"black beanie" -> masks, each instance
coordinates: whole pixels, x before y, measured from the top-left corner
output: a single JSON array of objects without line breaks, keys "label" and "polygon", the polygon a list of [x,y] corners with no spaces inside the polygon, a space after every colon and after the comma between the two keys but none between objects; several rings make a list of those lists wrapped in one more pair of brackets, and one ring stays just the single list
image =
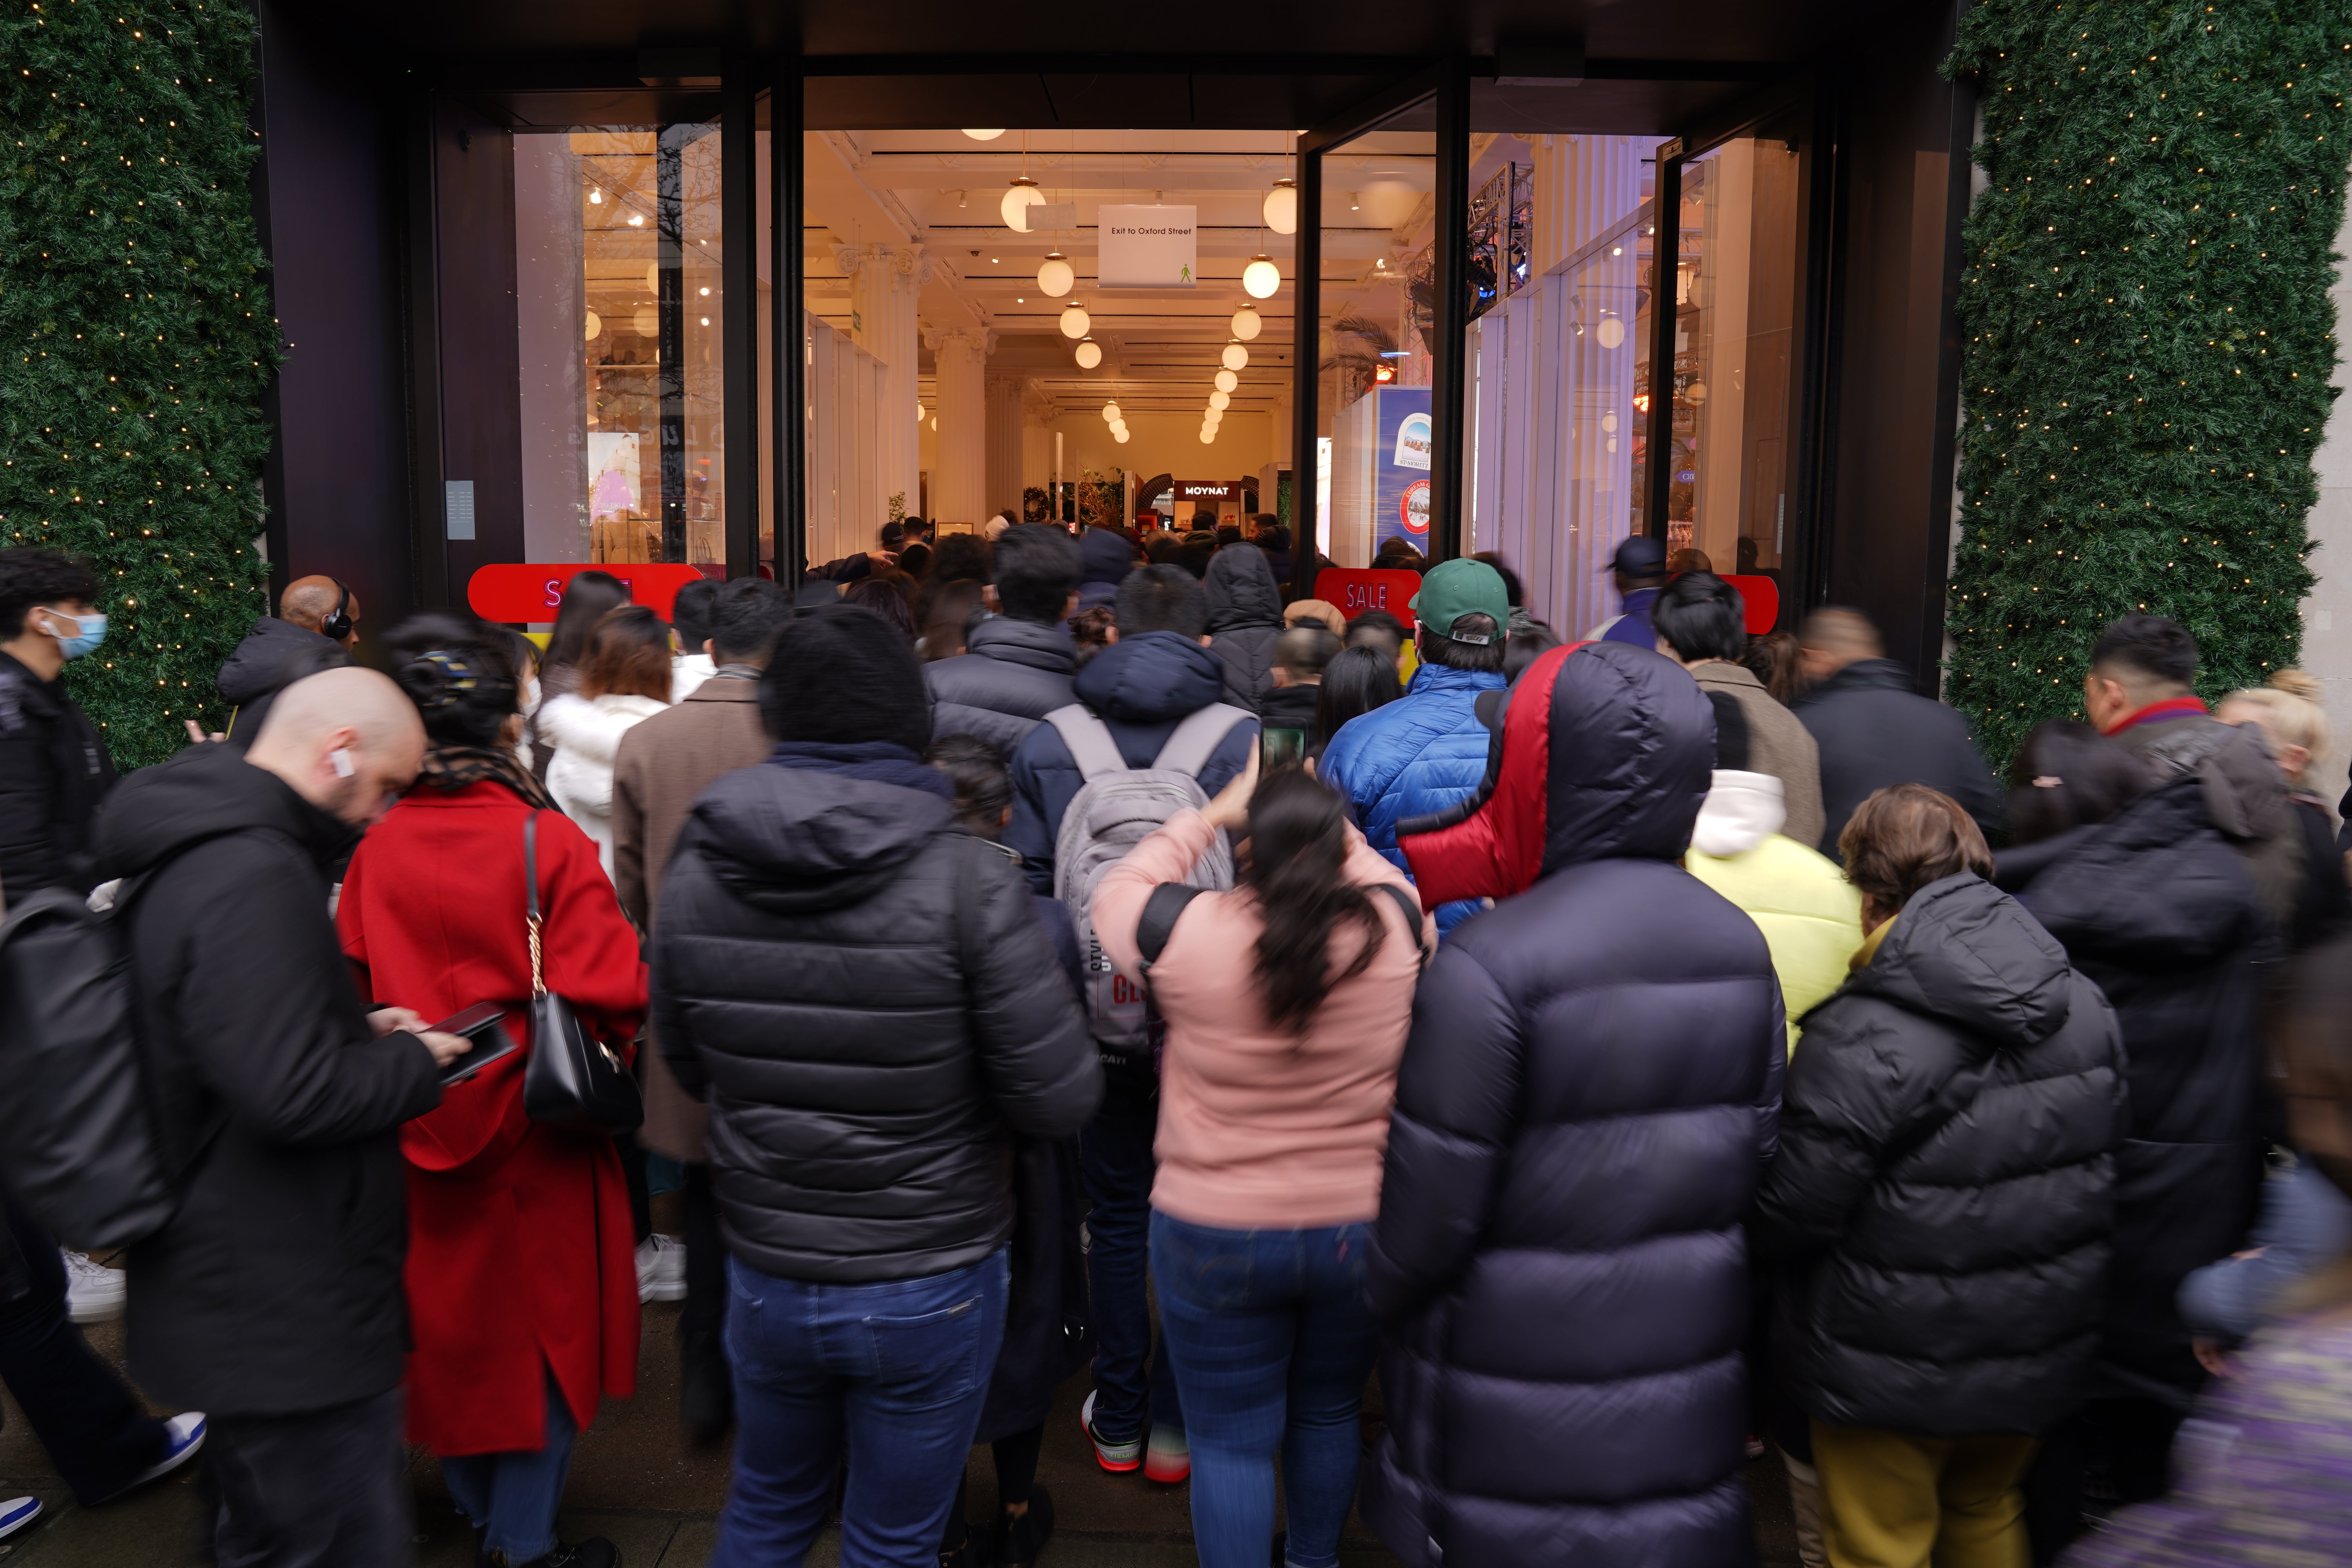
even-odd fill
[{"label": "black beanie", "polygon": [[920,668],[904,637],[877,613],[844,604],[800,612],[780,630],[761,679],[759,704],[765,729],[777,741],[845,743],[887,741],[919,753],[930,742],[929,701]]}]

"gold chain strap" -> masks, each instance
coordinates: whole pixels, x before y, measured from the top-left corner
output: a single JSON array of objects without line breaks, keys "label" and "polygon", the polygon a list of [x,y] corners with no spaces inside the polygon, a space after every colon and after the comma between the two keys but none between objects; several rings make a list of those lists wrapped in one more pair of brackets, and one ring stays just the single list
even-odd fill
[{"label": "gold chain strap", "polygon": [[531,974],[532,993],[534,996],[544,994],[545,989],[542,979],[541,922],[538,919],[527,917],[527,930]]}]

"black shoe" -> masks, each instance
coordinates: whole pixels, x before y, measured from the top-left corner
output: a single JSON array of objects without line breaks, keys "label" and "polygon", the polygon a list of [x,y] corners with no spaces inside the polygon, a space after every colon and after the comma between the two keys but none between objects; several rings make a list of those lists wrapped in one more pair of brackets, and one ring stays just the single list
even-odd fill
[{"label": "black shoe", "polygon": [[941,1552],[939,1557],[939,1568],[990,1568],[986,1537],[975,1537],[968,1531],[964,1539],[953,1551]]},{"label": "black shoe", "polygon": [[1000,1516],[995,1531],[993,1561],[1001,1568],[1019,1568],[1035,1562],[1053,1534],[1055,1517],[1050,1493],[1041,1485],[1032,1484],[1028,1511],[1018,1517]]},{"label": "black shoe", "polygon": [[707,1447],[721,1441],[733,1423],[731,1373],[724,1355],[721,1336],[715,1331],[680,1337],[680,1416],[688,1439],[694,1445]]},{"label": "black shoe", "polygon": [[1279,1531],[1274,1536],[1271,1568],[1286,1568],[1286,1531]]},{"label": "black shoe", "polygon": [[[544,1555],[524,1563],[511,1564],[510,1568],[622,1568],[622,1553],[610,1541],[601,1537],[591,1537],[576,1543],[560,1544]],[[509,1568],[509,1563],[503,1553],[483,1551],[478,1556],[479,1568]]]}]

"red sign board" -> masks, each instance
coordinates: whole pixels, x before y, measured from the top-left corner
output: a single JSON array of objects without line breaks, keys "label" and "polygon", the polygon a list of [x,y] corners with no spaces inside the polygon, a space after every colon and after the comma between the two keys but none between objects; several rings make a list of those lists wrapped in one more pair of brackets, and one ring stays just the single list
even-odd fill
[{"label": "red sign board", "polygon": [[1417,623],[1409,603],[1421,588],[1421,574],[1409,570],[1325,567],[1316,575],[1314,595],[1336,605],[1349,620],[1371,610],[1383,610],[1395,616],[1410,631]]},{"label": "red sign board", "polygon": [[1730,574],[1722,579],[1739,592],[1743,601],[1745,631],[1751,636],[1766,635],[1773,630],[1779,619],[1780,594],[1778,583],[1770,577],[1754,574]]},{"label": "red sign board", "polygon": [[478,568],[467,583],[467,602],[475,614],[488,621],[510,624],[553,621],[564,590],[573,576],[591,570],[606,573],[628,585],[634,603],[652,608],[666,620],[670,618],[676,595],[681,587],[708,574],[699,566],[679,563],[497,563]]}]

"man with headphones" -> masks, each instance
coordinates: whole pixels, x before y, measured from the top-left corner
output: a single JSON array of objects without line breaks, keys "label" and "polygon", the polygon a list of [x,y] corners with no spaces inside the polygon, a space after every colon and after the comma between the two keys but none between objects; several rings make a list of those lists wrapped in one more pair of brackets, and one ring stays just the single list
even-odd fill
[{"label": "man with headphones", "polygon": [[257,735],[271,699],[288,685],[313,672],[351,663],[360,615],[359,600],[347,584],[331,576],[311,575],[294,580],[281,592],[277,616],[261,616],[222,668],[215,680],[222,697],[235,708],[227,733],[232,742],[244,742]]}]

